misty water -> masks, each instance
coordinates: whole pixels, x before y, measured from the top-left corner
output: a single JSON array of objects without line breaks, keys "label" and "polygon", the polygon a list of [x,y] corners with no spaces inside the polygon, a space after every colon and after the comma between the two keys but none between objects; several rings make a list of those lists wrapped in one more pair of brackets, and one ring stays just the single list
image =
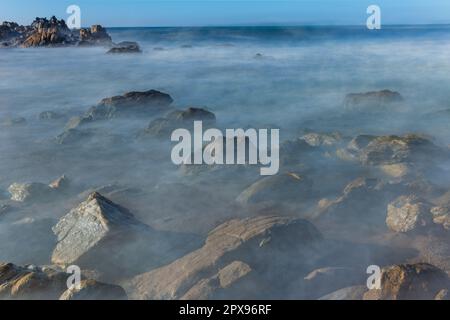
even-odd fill
[{"label": "misty water", "polygon": [[[218,128],[280,128],[281,141],[299,137],[309,130],[316,132],[338,132],[350,138],[360,134],[388,135],[393,134],[420,133],[431,137],[436,145],[446,149],[450,143],[449,117],[431,117],[434,112],[450,109],[450,28],[445,26],[385,27],[380,31],[370,31],[360,27],[256,28],[108,28],[114,42],[127,40],[139,42],[143,53],[136,55],[105,55],[105,48],[22,48],[0,50],[0,119],[24,117],[26,124],[2,128],[0,132],[0,194],[3,199],[9,198],[7,187],[15,182],[49,182],[65,174],[78,191],[63,200],[20,208],[16,214],[0,217],[2,232],[26,218],[49,219],[54,222],[83,200],[83,191],[114,184],[129,189],[112,200],[128,208],[142,221],[157,229],[192,233],[199,237],[199,242],[187,247],[187,251],[199,246],[204,236],[214,227],[228,219],[245,214],[235,208],[234,200],[246,186],[261,178],[255,168],[247,168],[240,172],[212,173],[206,176],[184,176],[170,160],[170,138],[155,139],[141,134],[152,119],[119,119],[98,125],[99,133],[87,142],[73,145],[58,145],[54,138],[63,131],[68,119],[82,114],[102,99],[132,91],[158,90],[170,94],[174,101],[171,107],[182,110],[192,106],[205,108],[215,114]],[[343,110],[345,94],[384,90],[398,91],[405,98],[399,111],[348,117]],[[343,188],[361,172],[349,173],[331,163],[324,164],[322,173],[314,173],[314,186],[319,197],[338,196]],[[50,236],[40,240],[40,232],[32,258],[19,252],[24,244],[15,241],[0,254],[0,259],[17,263],[49,264],[44,247],[53,241]],[[56,111],[64,116],[60,119],[40,121],[39,114],[44,111]],[[444,187],[449,177],[444,175],[435,182]],[[448,173],[448,164],[442,162],[442,169]],[[23,238],[34,238],[31,230]],[[312,204],[301,210],[311,210]],[[42,247],[39,241],[48,241]],[[337,170],[336,176],[329,176]]]}]

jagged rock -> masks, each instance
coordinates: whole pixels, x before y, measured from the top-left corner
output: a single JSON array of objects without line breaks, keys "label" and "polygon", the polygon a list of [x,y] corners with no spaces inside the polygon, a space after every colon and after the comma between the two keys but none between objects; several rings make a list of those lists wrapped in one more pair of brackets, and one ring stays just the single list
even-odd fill
[{"label": "jagged rock", "polygon": [[33,182],[34,183],[14,183],[9,186],[8,190],[11,195],[11,200],[20,202],[31,201],[46,201],[50,197],[54,196],[54,189],[45,184]]},{"label": "jagged rock", "polygon": [[59,300],[127,300],[127,296],[124,289],[120,286],[101,283],[91,279],[86,280],[82,280],[79,288],[74,286],[66,290],[59,298]]},{"label": "jagged rock", "polygon": [[112,44],[112,40],[105,28],[100,25],[92,25],[90,29],[82,28],[79,32],[79,38],[80,40],[78,44],[80,46],[96,46],[100,45],[104,46],[108,46]]},{"label": "jagged rock", "polygon": [[421,228],[432,224],[431,205],[427,202],[414,195],[408,196],[401,196],[388,205],[386,223],[389,228],[394,231],[403,233],[412,231],[416,231]]},{"label": "jagged rock", "polygon": [[124,290],[118,286],[101,283],[94,280],[82,280],[80,290],[73,289],[67,289],[67,281],[71,274],[55,270],[49,267],[41,267],[30,265],[23,267],[15,265],[11,263],[0,263],[0,300],[55,300],[61,297],[68,299],[79,299],[83,300],[96,299],[109,299],[120,298],[127,299]]},{"label": "jagged rock", "polygon": [[255,298],[259,296],[270,297],[287,297],[289,284],[300,278],[310,255],[314,252],[313,246],[322,238],[317,229],[310,223],[304,220],[272,216],[261,216],[242,220],[236,219],[226,222],[210,232],[203,247],[181,258],[166,266],[135,277],[126,289],[132,299],[156,299],[207,298],[211,299],[220,298],[246,299],[250,297]]},{"label": "jagged rock", "polygon": [[150,90],[143,92],[129,92],[122,95],[104,99],[98,104],[90,109],[83,117],[92,120],[100,120],[123,116],[152,116],[167,109],[173,100],[168,94],[155,90]]},{"label": "jagged rock", "polygon": [[44,111],[39,114],[39,119],[42,120],[55,120],[63,118],[63,115],[57,112],[51,111]]},{"label": "jagged rock", "polygon": [[26,124],[26,119],[22,117],[8,117],[1,119],[0,124],[1,125],[5,127],[12,127],[24,125]]},{"label": "jagged rock", "polygon": [[237,198],[236,201],[244,205],[249,204],[253,204],[265,202],[294,202],[303,200],[307,200],[313,195],[312,186],[312,181],[306,177],[292,172],[288,172],[262,178],[243,191],[241,193]]},{"label": "jagged rock", "polygon": [[33,30],[23,43],[22,46],[25,47],[51,46],[72,45],[78,42],[76,38],[67,26],[64,20],[59,20],[54,16],[48,20],[45,18],[38,18],[33,22],[31,26]]},{"label": "jagged rock", "polygon": [[319,300],[362,300],[364,294],[367,290],[367,286],[353,286],[351,287],[343,288],[319,298]]},{"label": "jagged rock", "polygon": [[389,90],[381,90],[383,91],[378,91],[363,93],[352,93],[346,95],[344,103],[346,110],[351,111],[377,111],[384,110],[388,107],[395,103],[403,101],[402,96],[398,92],[394,92]]},{"label": "jagged rock", "polygon": [[138,44],[139,43],[126,41],[127,42],[121,42],[117,44],[116,44],[106,53],[109,54],[118,54],[137,53],[142,53],[142,52]]},{"label": "jagged rock", "polygon": [[381,289],[372,289],[365,293],[364,300],[411,300],[434,299],[442,289],[449,289],[449,279],[447,274],[440,269],[432,265],[425,263],[418,263],[416,264],[405,264],[392,266],[383,268],[381,278]]},{"label": "jagged rock", "polygon": [[100,270],[108,276],[122,276],[139,271],[143,268],[148,270],[167,262],[188,250],[190,246],[185,244],[182,249],[179,244],[191,241],[190,245],[195,245],[194,238],[166,232],[159,232],[140,222],[126,209],[104,197],[95,191],[87,199],[67,214],[54,226],[53,230],[57,237],[57,244],[52,255],[52,262],[59,265],[76,264],[84,268]]},{"label": "jagged rock", "polygon": [[149,125],[145,132],[147,134],[158,136],[170,137],[170,135],[175,129],[179,128],[183,128],[191,129],[194,121],[202,121],[203,127],[206,128],[210,126],[215,123],[216,118],[213,113],[201,108],[191,107],[187,109],[182,111],[180,110],[174,111],[169,114],[164,118],[154,119]]}]

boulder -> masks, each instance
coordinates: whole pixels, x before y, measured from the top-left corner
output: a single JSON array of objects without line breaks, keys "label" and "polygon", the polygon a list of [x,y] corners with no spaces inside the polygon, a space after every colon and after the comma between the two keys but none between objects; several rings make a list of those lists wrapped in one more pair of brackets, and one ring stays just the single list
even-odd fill
[{"label": "boulder", "polygon": [[122,95],[103,99],[100,103],[93,107],[85,114],[83,118],[87,118],[91,120],[99,120],[125,116],[153,116],[160,112],[167,110],[170,105],[173,101],[170,95],[156,90],[150,90],[143,92],[129,92]]},{"label": "boulder", "polygon": [[364,294],[364,300],[429,300],[433,299],[444,289],[449,289],[449,277],[444,271],[434,266],[427,263],[419,263],[415,264],[403,264],[386,267],[382,269],[381,282],[381,289],[372,289]]},{"label": "boulder", "polygon": [[79,287],[73,286],[65,291],[59,298],[59,300],[127,300],[128,298],[123,288],[119,286],[102,283],[91,279],[82,280]]},{"label": "boulder", "polygon": [[422,228],[432,224],[431,206],[428,202],[413,195],[401,196],[388,205],[387,212],[386,224],[392,231],[404,233],[413,231],[417,231]]},{"label": "boulder", "polygon": [[186,252],[196,245],[195,238],[156,230],[138,221],[128,210],[104,197],[95,191],[83,202],[67,214],[53,227],[53,231],[57,237],[57,243],[51,258],[52,262],[58,265],[66,265],[75,264],[87,269],[94,269],[104,273],[106,277],[122,276],[157,267]]},{"label": "boulder", "polygon": [[237,198],[237,202],[244,205],[261,203],[266,202],[299,202],[309,200],[313,196],[312,185],[312,181],[306,177],[296,173],[288,172],[262,178],[254,183],[243,191],[241,193]]},{"label": "boulder", "polygon": [[127,41],[125,42],[121,42],[117,44],[116,44],[106,53],[109,54],[119,54],[138,53],[142,53],[138,43],[136,42],[131,42]]},{"label": "boulder", "polygon": [[377,111],[384,110],[392,105],[403,101],[403,97],[397,92],[392,91],[388,90],[384,90],[380,91],[375,91],[363,93],[351,93],[346,95],[344,102],[345,109],[348,111],[368,111],[372,112]]},{"label": "boulder", "polygon": [[22,267],[9,263],[0,263],[0,300],[56,300],[60,297],[67,300],[72,299],[88,300],[95,299],[126,299],[126,295],[123,289],[118,286],[101,283],[94,280],[82,280],[80,289],[67,289],[67,281],[71,274],[55,270],[49,267],[41,267],[30,265]]},{"label": "boulder", "polygon": [[165,266],[135,277],[126,288],[127,292],[132,299],[178,299],[189,298],[196,299],[200,298],[217,299],[238,299],[267,297],[287,297],[290,293],[289,287],[293,281],[298,280],[303,273],[309,257],[313,254],[315,244],[322,239],[317,229],[310,223],[304,220],[273,216],[261,216],[253,218],[230,220],[210,232],[203,247]]}]

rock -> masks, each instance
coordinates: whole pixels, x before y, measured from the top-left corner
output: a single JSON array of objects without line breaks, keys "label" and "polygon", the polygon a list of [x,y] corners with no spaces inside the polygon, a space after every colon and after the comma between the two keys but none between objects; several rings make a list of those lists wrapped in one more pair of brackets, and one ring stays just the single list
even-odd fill
[{"label": "rock", "polygon": [[14,183],[9,186],[8,190],[11,195],[11,200],[19,202],[34,201],[46,201],[54,195],[54,190],[47,185],[46,184],[33,182],[34,183]]},{"label": "rock", "polygon": [[382,136],[372,140],[360,153],[359,158],[363,165],[388,165],[406,162],[411,163],[426,164],[438,162],[447,156],[444,150],[443,150],[434,144],[429,140],[421,136],[413,134],[402,136]]},{"label": "rock", "polygon": [[56,143],[63,145],[81,142],[88,138],[92,137],[92,135],[90,132],[76,129],[67,129],[56,137],[55,139]]},{"label": "rock", "polygon": [[62,175],[62,176],[51,182],[49,185],[50,188],[61,191],[66,191],[70,186],[70,180],[64,175]]},{"label": "rock", "polygon": [[44,111],[39,114],[39,119],[42,120],[55,120],[60,119],[64,117],[62,114],[52,111]]},{"label": "rock", "polygon": [[435,300],[450,300],[449,290],[448,289],[444,289],[440,291],[439,291],[437,295],[435,296]]},{"label": "rock", "polygon": [[93,120],[100,120],[123,116],[152,116],[167,109],[173,101],[169,94],[154,90],[151,90],[143,92],[129,92],[122,95],[104,99],[98,104],[90,109],[83,117]]},{"label": "rock", "polygon": [[82,280],[80,290],[73,289],[67,289],[67,281],[71,274],[55,270],[48,267],[41,267],[30,265],[22,267],[9,263],[0,263],[0,300],[56,300],[61,296],[67,299],[79,299],[83,300],[98,299],[107,299],[122,298],[127,299],[123,289],[115,285],[111,285],[98,282],[94,280]]},{"label": "rock", "polygon": [[68,289],[60,296],[59,300],[127,300],[127,296],[124,289],[122,287],[115,285],[106,284],[90,279],[88,280],[82,280],[78,289],[76,286],[74,286]]},{"label": "rock", "polygon": [[394,92],[389,90],[381,90],[383,91],[378,91],[363,93],[353,93],[346,95],[344,102],[345,107],[347,111],[371,111],[369,112],[384,110],[388,107],[396,103],[403,101],[402,96],[398,92]]},{"label": "rock", "polygon": [[137,53],[142,53],[142,52],[137,42],[121,42],[119,43],[114,45],[107,53],[108,54],[118,54]]},{"label": "rock", "polygon": [[309,133],[304,135],[299,139],[301,139],[305,141],[310,145],[315,147],[322,146],[332,146],[337,144],[341,142],[343,138],[342,137],[339,133],[333,133],[329,134],[325,133],[321,134],[322,133]]},{"label": "rock", "polygon": [[[144,272],[140,269],[148,270],[167,262],[195,246],[194,238],[166,232],[157,231],[140,222],[126,209],[104,197],[95,191],[87,199],[67,214],[53,227],[53,231],[57,237],[57,243],[51,258],[52,262],[58,265],[64,265],[75,264],[87,269],[94,269],[105,273],[105,277],[122,277],[135,272]],[[186,245],[186,241],[191,241],[190,245]]]},{"label": "rock", "polygon": [[351,286],[353,287],[349,287],[341,289],[326,295],[318,299],[321,300],[362,300],[364,294],[367,290],[367,286]]},{"label": "rock", "polygon": [[75,44],[77,40],[67,26],[64,20],[59,20],[54,16],[48,20],[45,18],[38,18],[33,22],[31,26],[33,30],[22,44],[23,47],[31,47],[54,46],[71,45]]},{"label": "rock", "polygon": [[65,127],[65,130],[76,129],[81,126],[91,123],[92,123],[93,120],[92,117],[88,116],[77,116],[70,118],[68,122]]},{"label": "rock", "polygon": [[392,231],[406,233],[404,232],[416,231],[421,228],[428,226],[432,224],[431,205],[427,202],[413,195],[408,196],[401,196],[388,205],[387,212],[386,224]]},{"label": "rock", "polygon": [[[285,297],[289,295],[289,285],[301,275],[308,257],[312,253],[314,244],[321,240],[321,235],[312,224],[304,220],[272,216],[261,216],[253,218],[231,220],[219,226],[210,233],[203,247],[163,267],[135,277],[126,289],[132,299],[173,299],[192,298],[225,299],[229,298],[238,299],[265,297]],[[270,292],[263,288],[271,288]]]},{"label": "rock", "polygon": [[407,176],[411,174],[411,168],[408,164],[402,163],[398,163],[394,164],[389,164],[380,166],[381,171],[385,174],[393,178],[402,178]]},{"label": "rock", "polygon": [[245,205],[266,202],[295,202],[307,200],[313,195],[312,186],[312,181],[304,176],[290,172],[288,173],[282,173],[272,176],[262,178],[240,193],[236,200],[241,204]]},{"label": "rock", "polygon": [[433,207],[430,211],[433,217],[433,221],[434,223],[442,225],[445,229],[450,230],[450,207],[446,206],[447,207],[442,207],[438,206],[437,207]]},{"label": "rock", "polygon": [[303,278],[306,283],[306,290],[312,297],[320,297],[329,292],[338,289],[356,285],[363,283],[366,276],[363,272],[359,272],[355,269],[346,267],[327,267],[316,269]]},{"label": "rock", "polygon": [[209,127],[215,123],[216,119],[215,115],[213,113],[201,108],[190,107],[188,109],[181,111],[180,110],[174,111],[168,114],[165,118],[161,118],[153,120],[145,131],[146,134],[162,137],[170,137],[171,133],[176,129],[181,128],[186,128],[192,130],[194,120],[195,121],[202,121],[203,127],[205,128]]},{"label": "rock", "polygon": [[97,46],[99,45],[104,46],[108,46],[112,44],[112,40],[105,28],[100,25],[92,25],[90,29],[82,28],[79,32],[79,38],[80,40],[78,44],[80,46]]},{"label": "rock", "polygon": [[373,289],[364,294],[364,300],[429,300],[433,299],[440,293],[442,289],[448,289],[449,285],[449,279],[447,274],[440,269],[432,265],[425,263],[419,263],[415,264],[405,264],[392,266],[383,268],[381,278],[381,289]]},{"label": "rock", "polygon": [[24,125],[26,124],[26,119],[22,117],[6,117],[0,121],[0,124],[5,127],[12,127]]},{"label": "rock", "polygon": [[336,151],[336,155],[342,160],[349,161],[359,161],[359,156],[363,149],[373,140],[377,138],[377,136],[367,135],[358,135],[349,142],[346,148],[341,148]]}]

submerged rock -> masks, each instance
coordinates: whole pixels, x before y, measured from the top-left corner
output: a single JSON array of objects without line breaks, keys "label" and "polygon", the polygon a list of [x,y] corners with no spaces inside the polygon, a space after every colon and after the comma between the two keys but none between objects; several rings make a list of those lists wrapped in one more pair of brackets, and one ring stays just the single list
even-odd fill
[{"label": "submerged rock", "polygon": [[370,111],[370,112],[383,110],[388,107],[395,103],[403,101],[403,97],[397,92],[392,91],[388,90],[384,90],[380,91],[376,91],[363,93],[353,93],[346,95],[344,103],[346,110],[351,111]]},{"label": "submerged rock", "polygon": [[401,196],[388,205],[386,223],[389,228],[394,231],[403,233],[412,231],[416,231],[421,228],[426,227],[432,224],[431,205],[427,202],[414,195],[408,196]]},{"label": "submerged rock", "polygon": [[138,43],[136,42],[131,42],[127,41],[125,42],[121,42],[117,44],[116,44],[106,53],[109,54],[118,54],[137,53],[142,53]]},{"label": "submerged rock", "polygon": [[[308,260],[308,256],[314,252],[313,246],[317,241],[321,240],[321,236],[317,229],[309,222],[285,217],[267,216],[262,216],[240,220],[236,219],[229,221],[219,226],[210,233],[203,247],[181,258],[166,266],[135,277],[126,289],[132,299],[205,299],[239,299],[260,297],[285,297],[290,294],[288,288],[292,281],[299,279]],[[270,293],[263,288],[271,288]]]},{"label": "submerged rock", "polygon": [[21,117],[7,117],[0,120],[0,125],[6,127],[12,127],[25,125],[27,121],[26,120],[25,118]]},{"label": "submerged rock", "polygon": [[53,191],[55,190],[46,184],[34,182],[32,183],[14,183],[9,186],[8,190],[11,195],[11,200],[19,202],[23,202],[33,200],[45,201],[54,195]]},{"label": "submerged rock", "polygon": [[312,188],[312,181],[306,177],[295,173],[290,172],[262,178],[240,193],[236,200],[242,204],[253,204],[265,202],[292,202],[308,200],[313,195]]},{"label": "submerged rock", "polygon": [[153,120],[145,131],[146,134],[162,137],[169,137],[173,130],[180,128],[184,128],[192,130],[193,122],[196,121],[202,121],[203,127],[208,127],[215,123],[216,119],[215,114],[202,108],[191,107],[185,110],[177,110],[170,113],[164,118],[161,118]]},{"label": "submerged rock", "polygon": [[449,289],[449,277],[444,271],[432,265],[425,263],[418,263],[416,264],[405,264],[392,266],[383,268],[381,278],[381,289],[373,289],[364,294],[364,300],[420,300],[425,299],[430,300],[435,298],[443,289]]},{"label": "submerged rock", "polygon": [[57,112],[53,111],[44,111],[39,114],[39,119],[42,120],[55,120],[60,119],[64,117],[63,115]]},{"label": "submerged rock", "polygon": [[30,265],[23,267],[15,265],[11,263],[0,263],[0,300],[56,300],[60,297],[65,300],[72,299],[80,299],[84,300],[99,299],[127,299],[126,295],[123,289],[118,286],[101,283],[94,280],[82,280],[80,289],[67,289],[67,281],[71,274],[55,270],[49,267],[41,267]]},{"label": "submerged rock", "polygon": [[82,141],[88,138],[92,137],[92,135],[90,132],[71,128],[66,130],[60,134],[55,138],[56,143],[63,145],[68,144],[77,143]]}]

